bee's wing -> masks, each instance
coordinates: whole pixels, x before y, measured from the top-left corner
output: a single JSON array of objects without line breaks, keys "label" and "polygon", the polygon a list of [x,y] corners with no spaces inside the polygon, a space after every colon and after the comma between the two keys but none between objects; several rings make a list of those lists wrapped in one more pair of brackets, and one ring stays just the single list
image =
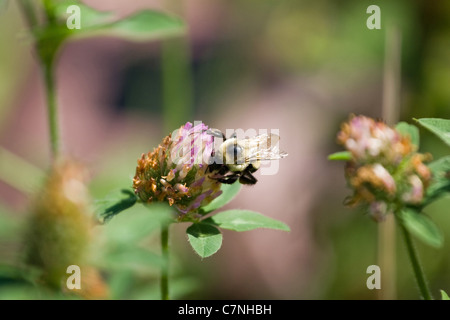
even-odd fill
[{"label": "bee's wing", "polygon": [[287,156],[287,153],[279,150],[278,146],[279,136],[275,134],[262,134],[253,138],[245,139],[243,142],[245,153],[245,162],[250,162],[260,160],[275,160],[283,158]]}]

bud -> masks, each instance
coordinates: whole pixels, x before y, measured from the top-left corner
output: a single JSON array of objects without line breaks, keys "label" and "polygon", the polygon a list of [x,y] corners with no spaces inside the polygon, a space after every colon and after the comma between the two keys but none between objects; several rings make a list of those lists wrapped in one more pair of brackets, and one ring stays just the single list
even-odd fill
[{"label": "bud", "polygon": [[[40,275],[39,282],[46,286],[59,291],[64,291],[67,278],[67,267],[71,265],[79,265],[82,270],[88,265],[89,251],[89,246],[92,240],[93,219],[88,192],[86,185],[88,174],[84,167],[77,163],[67,160],[59,160],[53,166],[42,189],[37,195],[32,205],[25,237],[25,264],[37,269]],[[94,298],[105,298],[104,294]],[[78,294],[84,295],[82,289]],[[98,277],[98,282],[104,281]]]}]

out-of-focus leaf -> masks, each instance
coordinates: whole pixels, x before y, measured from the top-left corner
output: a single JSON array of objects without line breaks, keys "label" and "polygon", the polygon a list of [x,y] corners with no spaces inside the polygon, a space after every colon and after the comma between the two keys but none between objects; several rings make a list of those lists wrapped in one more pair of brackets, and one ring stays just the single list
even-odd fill
[{"label": "out-of-focus leaf", "polygon": [[190,243],[195,252],[203,258],[211,256],[219,250],[222,244],[222,235],[220,231],[215,227],[211,225],[202,223],[195,223],[186,230],[188,237]]},{"label": "out-of-focus leaf", "polygon": [[348,161],[352,159],[352,155],[351,152],[347,151],[340,151],[342,152],[337,152],[329,155],[328,158],[328,160],[341,161]]},{"label": "out-of-focus leaf", "polygon": [[417,122],[437,136],[448,145],[450,146],[450,120],[446,119],[432,118],[422,118],[420,119],[415,119]]},{"label": "out-of-focus leaf", "polygon": [[[41,183],[45,180],[45,172],[27,161],[4,148],[0,147],[0,179],[20,191],[33,194],[41,187]],[[16,169],[20,167],[20,171]]]},{"label": "out-of-focus leaf", "polygon": [[8,238],[10,240],[15,238],[20,237],[21,231],[23,227],[23,223],[24,222],[19,219],[18,219],[13,215],[9,213],[6,213],[6,210],[3,210],[2,206],[0,204],[0,239],[4,238]]},{"label": "out-of-focus leaf", "polygon": [[[170,299],[183,299],[186,295],[190,294],[201,287],[201,283],[196,278],[188,277],[177,277],[170,280]],[[144,285],[141,289],[136,289],[129,294],[126,298],[134,300],[157,300],[161,298],[160,286],[154,282],[150,283],[152,284]]]},{"label": "out-of-focus leaf", "polygon": [[231,201],[239,192],[241,188],[241,184],[237,183],[233,183],[235,184],[222,184],[221,186],[222,194],[207,205],[203,207],[200,208],[199,212],[204,215],[208,213],[218,209],[222,207]]},{"label": "out-of-focus leaf", "polygon": [[135,273],[131,271],[127,270],[118,270],[114,272],[111,272],[108,278],[108,283],[110,294],[110,298],[113,300],[126,299],[126,295],[130,292],[130,288],[132,287]]},{"label": "out-of-focus leaf", "polygon": [[117,216],[106,225],[98,226],[98,228],[103,228],[102,236],[106,239],[103,240],[111,245],[121,246],[133,244],[147,236],[151,235],[155,230],[159,229],[162,223],[167,223],[173,219],[172,210],[168,205],[158,204],[152,204],[147,206],[141,205],[137,205],[129,209],[127,213],[122,215]]},{"label": "out-of-focus leaf", "polygon": [[431,220],[424,214],[411,209],[403,209],[400,216],[405,227],[414,235],[418,238],[425,243],[434,247],[441,247],[443,243],[443,237],[437,227],[432,220]]},{"label": "out-of-focus leaf", "polygon": [[450,171],[450,156],[446,156],[432,162],[428,166],[432,173],[432,179],[430,184],[426,191],[426,196],[424,202],[424,206],[428,204],[442,196],[450,192],[450,179],[449,175]]},{"label": "out-of-focus leaf", "polygon": [[80,30],[74,29],[73,28],[74,32],[80,31],[86,29],[104,26],[105,24],[113,22],[114,14],[111,12],[100,11],[86,5],[77,1],[72,0],[68,1],[60,1],[55,5],[54,10],[55,16],[59,19],[61,23],[66,22],[67,20],[72,14],[71,12],[67,12],[69,8],[73,5],[77,6],[80,11]]},{"label": "out-of-focus leaf", "polygon": [[408,136],[413,144],[418,148],[419,148],[420,141],[420,137],[418,128],[416,126],[409,124],[405,122],[400,122],[395,126],[396,130],[400,132],[403,136]]},{"label": "out-of-focus leaf", "polygon": [[152,268],[160,268],[164,263],[162,257],[143,248],[129,246],[117,251],[109,253],[104,260],[105,265],[108,269],[127,270],[140,271],[144,271],[148,270]]},{"label": "out-of-focus leaf", "polygon": [[224,229],[227,229],[235,231],[247,231],[259,228],[263,228],[276,229],[286,231],[290,231],[289,227],[282,222],[263,215],[257,212],[246,210],[229,210],[217,214],[204,220],[203,219],[203,223],[208,223]]},{"label": "out-of-focus leaf", "polygon": [[[101,30],[113,22],[113,15],[108,12],[102,12],[74,0],[66,0],[52,3],[51,7],[53,12],[51,14],[55,16],[57,21],[54,23],[36,27],[33,30],[34,36],[37,40],[37,47],[40,57],[44,59],[44,61],[52,61],[64,41],[71,37],[84,36],[92,34],[99,29]],[[66,11],[74,5],[79,9],[80,29],[69,29],[68,20],[72,13]]]},{"label": "out-of-focus leaf", "polygon": [[126,189],[121,189],[123,190],[113,192],[109,194],[104,198],[95,202],[97,215],[101,222],[106,222],[116,215],[125,210],[133,206],[137,202],[137,198],[133,191]]},{"label": "out-of-focus leaf", "polygon": [[154,275],[164,262],[161,256],[146,249],[148,245],[142,246],[149,241],[158,232],[162,224],[166,224],[174,220],[173,209],[167,205],[161,204],[152,204],[147,206],[141,205],[137,205],[128,210],[126,214],[116,216],[106,225],[98,225],[96,232],[97,236],[94,245],[93,252],[98,252],[93,258],[93,264],[102,269],[117,272],[129,271],[136,273],[150,275]]},{"label": "out-of-focus leaf", "polygon": [[7,285],[5,286],[0,286],[0,300],[28,300],[45,299],[49,299],[50,297],[40,295],[38,291],[34,287],[25,285]]},{"label": "out-of-focus leaf", "polygon": [[444,300],[450,300],[450,297],[448,295],[444,290],[440,290],[441,294],[441,299]]},{"label": "out-of-focus leaf", "polygon": [[67,12],[67,8],[75,4],[80,10],[80,29],[73,29],[69,30],[71,36],[80,37],[105,36],[116,36],[135,41],[145,41],[165,38],[183,34],[185,30],[185,25],[183,21],[177,17],[172,16],[165,13],[151,10],[143,10],[122,19],[116,20],[112,12],[102,12],[76,1],[63,1],[56,5],[55,12],[61,23],[65,22],[72,14]]},{"label": "out-of-focus leaf", "polygon": [[130,289],[133,283],[134,276],[132,271],[124,270],[119,271],[111,272],[108,277],[108,284],[110,295],[110,300],[116,300],[123,299],[126,294]]},{"label": "out-of-focus leaf", "polygon": [[[40,27],[33,28],[33,33],[36,40],[38,54],[43,61],[48,65],[52,63],[61,46],[66,40],[89,37],[102,36],[110,36],[121,37],[135,41],[146,41],[158,39],[162,39],[183,34],[185,30],[185,25],[182,20],[164,13],[150,10],[144,10],[120,20],[115,20],[113,15],[108,12],[102,12],[75,1],[65,1],[57,3],[54,7],[52,13],[57,17],[56,22]],[[80,13],[79,17],[80,21],[79,25],[69,29],[71,23],[76,22],[76,16],[71,12],[67,13],[68,8],[72,5],[76,5]]]},{"label": "out-of-focus leaf", "polygon": [[114,35],[120,36],[130,40],[141,41],[151,40],[164,38],[176,35],[181,35],[185,30],[185,25],[181,19],[159,12],[148,10],[145,11],[141,11],[134,15],[113,23],[107,28],[104,30],[110,32]]}]

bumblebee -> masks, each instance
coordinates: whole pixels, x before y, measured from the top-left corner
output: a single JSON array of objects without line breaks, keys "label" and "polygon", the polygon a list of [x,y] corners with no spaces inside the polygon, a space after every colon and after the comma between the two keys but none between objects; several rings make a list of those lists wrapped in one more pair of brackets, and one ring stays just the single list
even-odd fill
[{"label": "bumblebee", "polygon": [[272,134],[263,134],[247,139],[238,139],[234,133],[228,140],[220,130],[216,129],[209,129],[207,133],[216,137],[223,138],[223,142],[217,150],[213,150],[212,155],[213,163],[209,164],[208,171],[213,173],[210,178],[215,179],[222,183],[228,184],[232,184],[238,180],[242,184],[252,185],[256,184],[257,180],[253,175],[260,167],[260,161],[265,160],[274,160],[286,157],[287,153],[279,151],[276,145],[280,139],[278,135]]}]

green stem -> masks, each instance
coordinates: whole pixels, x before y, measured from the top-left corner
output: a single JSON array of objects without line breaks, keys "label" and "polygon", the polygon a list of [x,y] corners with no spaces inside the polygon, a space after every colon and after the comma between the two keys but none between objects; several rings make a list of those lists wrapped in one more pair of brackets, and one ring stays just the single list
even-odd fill
[{"label": "green stem", "polygon": [[56,97],[55,84],[53,74],[53,62],[43,62],[43,68],[45,84],[47,103],[48,122],[49,128],[51,148],[53,158],[57,157],[59,153],[59,138],[58,117],[57,110]]},{"label": "green stem", "polygon": [[[36,50],[39,57],[43,72],[47,100],[48,122],[52,155],[54,159],[58,156],[59,150],[59,139],[58,122],[56,98],[55,83],[53,73],[54,59],[58,48],[61,42],[60,38],[56,43],[51,41],[44,43],[37,41],[36,46]],[[20,0],[18,2],[20,6],[30,30],[38,24],[38,23],[34,8],[30,0]],[[44,12],[50,25],[54,22],[53,4],[53,0],[43,0]]]},{"label": "green stem", "polygon": [[407,249],[411,262],[416,279],[417,283],[418,283],[419,289],[422,295],[425,300],[433,300],[433,298],[427,284],[424,273],[420,264],[411,236],[408,231],[401,222],[399,224],[404,236],[405,241]]},{"label": "green stem", "polygon": [[44,10],[45,15],[48,23],[50,24],[54,24],[56,20],[56,18],[54,12],[54,1],[52,0],[43,0]]},{"label": "green stem", "polygon": [[169,248],[168,244],[169,236],[169,224],[164,222],[161,226],[161,246],[162,250],[163,264],[161,268],[161,281],[160,285],[161,293],[161,300],[169,300],[169,282],[168,278],[169,264]]}]

